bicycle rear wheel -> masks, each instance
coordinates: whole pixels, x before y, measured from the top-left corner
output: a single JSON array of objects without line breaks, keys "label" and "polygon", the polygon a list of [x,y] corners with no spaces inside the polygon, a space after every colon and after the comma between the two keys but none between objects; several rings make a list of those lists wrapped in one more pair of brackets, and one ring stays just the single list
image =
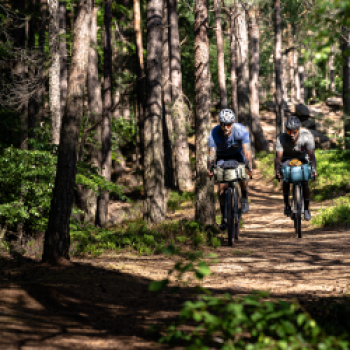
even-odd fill
[{"label": "bicycle rear wheel", "polygon": [[228,188],[226,191],[226,201],[227,215],[227,219],[228,239],[228,246],[232,246],[234,239],[234,217],[232,207],[232,188]]},{"label": "bicycle rear wheel", "polygon": [[301,189],[299,184],[295,184],[294,189],[294,225],[296,233],[298,236],[298,238],[302,238],[301,227],[301,214],[302,210],[301,195]]}]

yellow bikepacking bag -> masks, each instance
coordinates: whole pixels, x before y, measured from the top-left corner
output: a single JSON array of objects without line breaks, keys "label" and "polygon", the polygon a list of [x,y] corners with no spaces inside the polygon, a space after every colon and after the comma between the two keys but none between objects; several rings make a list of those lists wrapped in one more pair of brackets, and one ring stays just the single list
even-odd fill
[{"label": "yellow bikepacking bag", "polygon": [[246,169],[244,164],[237,166],[237,168],[233,169],[224,169],[220,167],[218,167],[214,168],[214,176],[215,182],[225,182],[242,181],[246,181],[247,178],[247,174]]}]

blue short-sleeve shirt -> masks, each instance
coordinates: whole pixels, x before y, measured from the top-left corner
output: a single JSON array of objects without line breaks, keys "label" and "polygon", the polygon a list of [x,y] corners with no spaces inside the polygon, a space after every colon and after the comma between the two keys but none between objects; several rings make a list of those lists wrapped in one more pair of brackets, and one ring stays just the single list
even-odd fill
[{"label": "blue short-sleeve shirt", "polygon": [[225,160],[234,159],[240,162],[244,162],[245,160],[242,145],[250,142],[249,133],[245,126],[239,123],[234,123],[231,134],[229,136],[225,136],[219,124],[211,130],[208,140],[208,146],[216,148],[217,159],[223,159]]}]

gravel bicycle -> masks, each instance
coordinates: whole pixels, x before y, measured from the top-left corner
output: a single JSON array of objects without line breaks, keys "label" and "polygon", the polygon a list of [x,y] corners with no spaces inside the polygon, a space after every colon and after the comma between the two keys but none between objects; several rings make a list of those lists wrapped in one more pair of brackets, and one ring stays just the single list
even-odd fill
[{"label": "gravel bicycle", "polygon": [[210,172],[214,172],[215,180],[222,183],[223,182],[227,184],[224,194],[225,194],[224,215],[227,219],[227,223],[228,245],[231,246],[233,245],[234,241],[239,239],[239,228],[240,220],[242,215],[241,208],[241,202],[240,200],[242,196],[240,182],[245,181],[247,177],[246,168],[250,170],[250,166],[246,164],[240,164],[237,168],[233,169],[222,169],[216,166],[212,163],[210,170]]}]

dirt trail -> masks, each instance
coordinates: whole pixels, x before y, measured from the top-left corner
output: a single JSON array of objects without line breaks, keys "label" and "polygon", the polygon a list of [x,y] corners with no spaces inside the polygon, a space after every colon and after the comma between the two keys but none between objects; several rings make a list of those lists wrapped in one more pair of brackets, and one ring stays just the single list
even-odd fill
[{"label": "dirt trail", "polygon": [[[147,291],[149,280],[165,278],[174,261],[160,256],[138,257],[134,255],[123,254],[118,256],[104,256],[94,259],[74,259],[75,267],[55,268],[41,265],[33,260],[18,256],[16,260],[3,257],[0,262],[0,349],[9,350],[53,349],[58,350],[79,349],[155,349],[156,341],[145,332],[151,324],[163,321],[175,316],[182,302],[189,297],[190,288],[184,289],[180,295],[154,294]],[[246,214],[240,240],[234,247],[227,247],[227,241],[223,239],[223,245],[216,250],[219,262],[212,267],[213,275],[205,279],[204,285],[218,293],[246,294],[256,289],[272,291],[270,295],[289,299],[295,297],[301,300],[309,300],[315,305],[330,296],[339,300],[349,293],[350,257],[349,231],[324,231],[310,228],[303,221],[303,239],[295,237],[292,221],[282,215],[283,205],[280,189],[266,183],[257,170],[250,186],[250,212]],[[186,215],[193,216],[193,211],[186,209]],[[317,207],[312,203],[313,213]]]}]

